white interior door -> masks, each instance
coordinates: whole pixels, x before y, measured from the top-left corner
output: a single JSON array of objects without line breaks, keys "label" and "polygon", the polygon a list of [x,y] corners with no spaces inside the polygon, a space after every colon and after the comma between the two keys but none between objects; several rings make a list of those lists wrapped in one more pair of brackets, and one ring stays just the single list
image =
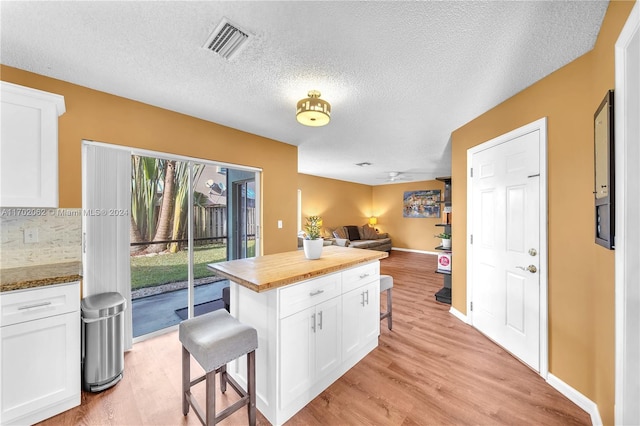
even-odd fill
[{"label": "white interior door", "polygon": [[541,129],[533,128],[478,146],[471,155],[470,202],[470,270],[467,277],[471,286],[472,324],[480,331],[520,359],[536,371],[540,371],[541,304],[547,302],[541,300],[541,272],[546,265],[541,260],[546,250],[541,250],[540,228],[541,202],[541,163],[540,159]]}]

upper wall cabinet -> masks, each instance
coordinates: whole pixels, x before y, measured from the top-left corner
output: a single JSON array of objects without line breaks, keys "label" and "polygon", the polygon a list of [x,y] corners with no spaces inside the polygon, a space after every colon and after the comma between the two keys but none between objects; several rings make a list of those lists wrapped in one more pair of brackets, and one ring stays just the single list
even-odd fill
[{"label": "upper wall cabinet", "polygon": [[1,82],[1,101],[0,178],[0,207],[58,207],[58,117],[66,111],[63,96],[5,82]]}]

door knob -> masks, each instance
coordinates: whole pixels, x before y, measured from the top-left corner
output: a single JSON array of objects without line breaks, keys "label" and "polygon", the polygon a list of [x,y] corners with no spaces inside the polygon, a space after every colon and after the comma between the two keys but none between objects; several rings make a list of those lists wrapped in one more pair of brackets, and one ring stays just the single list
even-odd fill
[{"label": "door knob", "polygon": [[535,265],[530,265],[526,267],[520,266],[516,266],[516,268],[521,269],[524,271],[528,271],[532,273],[536,273],[537,271],[537,269]]},{"label": "door knob", "polygon": [[532,248],[530,249],[529,249],[528,253],[532,256],[536,256],[537,254],[537,253],[536,249]]}]

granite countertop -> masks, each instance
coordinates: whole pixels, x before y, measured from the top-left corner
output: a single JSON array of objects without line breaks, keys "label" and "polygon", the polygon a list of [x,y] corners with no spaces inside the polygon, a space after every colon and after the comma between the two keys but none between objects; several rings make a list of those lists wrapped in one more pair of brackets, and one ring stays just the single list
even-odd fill
[{"label": "granite countertop", "polygon": [[327,246],[323,248],[321,259],[312,260],[306,259],[302,250],[209,264],[208,268],[216,273],[256,292],[266,291],[304,280],[327,274],[388,257],[387,252],[334,246]]},{"label": "granite countertop", "polygon": [[69,262],[67,263],[61,263],[41,265],[4,269],[0,269],[0,292],[4,292],[32,288],[78,281],[81,280],[82,262]]}]

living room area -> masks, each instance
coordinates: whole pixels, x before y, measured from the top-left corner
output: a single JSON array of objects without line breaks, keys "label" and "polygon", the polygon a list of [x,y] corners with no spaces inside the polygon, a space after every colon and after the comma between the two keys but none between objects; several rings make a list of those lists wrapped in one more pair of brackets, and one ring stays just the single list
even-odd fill
[{"label": "living room area", "polygon": [[381,234],[388,234],[393,250],[403,250],[435,254],[440,242],[435,236],[439,231],[437,225],[446,222],[444,210],[436,217],[403,217],[403,196],[405,192],[416,191],[440,191],[441,202],[444,200],[445,183],[437,179],[417,182],[396,183],[392,185],[373,186],[347,182],[303,174],[298,174],[298,183],[301,199],[301,220],[304,225],[304,218],[316,215],[322,217],[323,238],[335,239],[333,232],[336,228],[351,225],[359,227],[368,226],[371,218],[376,218],[375,229]]}]

